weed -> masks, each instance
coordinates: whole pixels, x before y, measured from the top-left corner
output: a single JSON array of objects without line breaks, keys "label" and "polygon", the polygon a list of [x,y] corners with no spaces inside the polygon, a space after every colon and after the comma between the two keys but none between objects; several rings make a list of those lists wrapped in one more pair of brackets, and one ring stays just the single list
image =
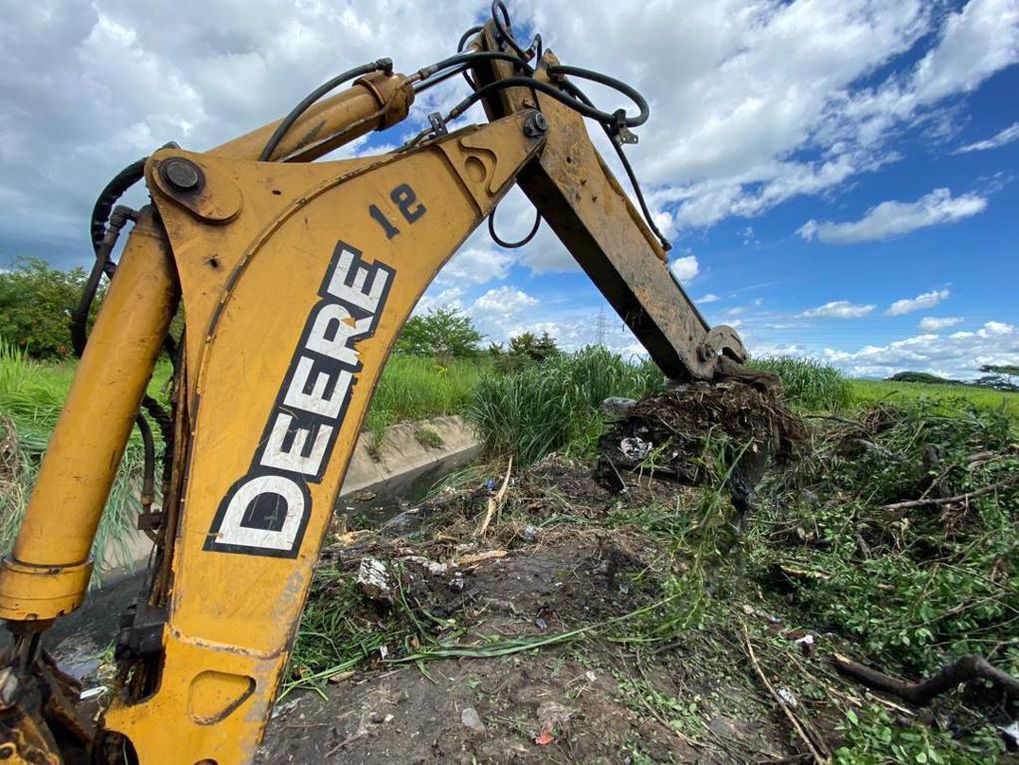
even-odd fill
[{"label": "weed", "polygon": [[847,709],[845,721],[840,727],[845,736],[845,744],[834,753],[837,765],[883,765],[888,762],[911,763],[929,763],[933,765],[980,765],[992,761],[992,753],[1004,755],[1004,747],[1000,738],[989,729],[980,732],[981,747],[968,747],[955,740],[949,732],[915,724],[903,725],[894,721],[888,711],[881,707],[870,705],[858,711]]},{"label": "weed", "polygon": [[418,426],[414,432],[415,439],[423,446],[427,448],[441,448],[444,444],[444,440],[440,434],[434,429],[424,426]]}]

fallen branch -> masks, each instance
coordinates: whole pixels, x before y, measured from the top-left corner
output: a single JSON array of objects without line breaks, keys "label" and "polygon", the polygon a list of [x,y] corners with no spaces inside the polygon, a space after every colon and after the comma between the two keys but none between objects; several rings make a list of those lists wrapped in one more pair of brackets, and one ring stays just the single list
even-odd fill
[{"label": "fallen branch", "polygon": [[969,654],[946,666],[930,677],[915,683],[910,683],[890,676],[839,654],[834,654],[831,661],[837,670],[857,680],[872,689],[892,694],[919,706],[925,706],[938,695],[951,690],[963,683],[978,679],[987,680],[1019,700],[1019,680],[992,665],[983,657]]},{"label": "fallen branch", "polygon": [[831,761],[827,753],[822,754],[815,745],[798,719],[772,685],[764,673],[757,660],[746,624],[742,622],[746,651],[747,655],[757,675],[778,706],[789,720],[797,734],[807,747],[816,763],[827,763]]},{"label": "fallen branch", "polygon": [[511,473],[513,459],[512,455],[510,455],[505,476],[501,485],[496,494],[488,499],[488,504],[485,516],[477,531],[477,536],[481,537],[485,535],[493,517],[497,510],[500,510],[504,501]]},{"label": "fallen branch", "polygon": [[972,491],[951,497],[939,498],[927,498],[905,501],[884,505],[883,509],[892,511],[924,506],[937,506],[965,502],[977,497],[992,493],[1000,489],[1009,487],[1019,482],[1019,473],[1010,476],[1000,481]]}]

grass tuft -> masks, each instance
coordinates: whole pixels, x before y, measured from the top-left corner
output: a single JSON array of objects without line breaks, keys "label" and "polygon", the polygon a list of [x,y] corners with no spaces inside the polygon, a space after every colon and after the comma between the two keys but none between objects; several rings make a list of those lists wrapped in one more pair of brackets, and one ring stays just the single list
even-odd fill
[{"label": "grass tuft", "polygon": [[589,347],[575,353],[560,355],[510,375],[488,374],[479,381],[466,414],[481,431],[489,451],[496,453],[514,453],[520,465],[530,464],[551,452],[561,450],[571,454],[586,454],[592,451],[605,426],[599,407],[605,399],[614,396],[640,398],[664,386],[665,378],[652,362],[629,363],[620,356],[598,347]]}]

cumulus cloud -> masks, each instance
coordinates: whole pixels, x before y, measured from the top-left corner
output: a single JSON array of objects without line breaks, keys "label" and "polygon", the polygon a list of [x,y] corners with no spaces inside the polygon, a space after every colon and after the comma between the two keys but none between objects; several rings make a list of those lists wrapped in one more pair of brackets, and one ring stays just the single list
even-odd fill
[{"label": "cumulus cloud", "polygon": [[990,321],[974,332],[959,331],[947,336],[931,333],[927,333],[881,345],[865,346],[856,351],[824,350],[822,357],[856,376],[876,376],[885,377],[903,370],[934,372],[960,378],[972,378],[978,374],[980,366],[987,364],[1019,364],[1019,327],[1005,322]]},{"label": "cumulus cloud", "polygon": [[690,255],[677,258],[672,262],[670,267],[674,275],[682,282],[688,282],[694,279],[699,273],[699,263],[695,255]]},{"label": "cumulus cloud", "polygon": [[924,317],[919,323],[919,328],[926,332],[934,332],[961,324],[965,320],[961,317]]},{"label": "cumulus cloud", "polygon": [[539,300],[519,289],[506,285],[500,287],[489,290],[475,300],[471,307],[471,313],[478,317],[513,316],[526,308],[536,306]]},{"label": "cumulus cloud", "polygon": [[440,271],[437,282],[453,284],[482,284],[495,280],[505,279],[513,262],[513,256],[505,251],[492,248],[467,247],[456,254]]},{"label": "cumulus cloud", "polygon": [[885,312],[888,316],[898,316],[921,310],[932,308],[940,303],[949,297],[949,290],[947,289],[934,290],[918,295],[914,298],[902,299],[894,301]]},{"label": "cumulus cloud", "polygon": [[987,199],[972,193],[953,198],[948,188],[938,188],[914,202],[886,201],[869,209],[860,220],[841,223],[809,221],[796,232],[807,241],[815,239],[827,244],[848,244],[881,240],[903,235],[918,229],[936,225],[956,222],[981,212],[987,207]]},{"label": "cumulus cloud", "polygon": [[[921,0],[847,0],[835,3],[722,0],[621,6],[607,0],[591,0],[579,16],[572,4],[518,0],[512,9],[518,27],[538,29],[564,61],[605,71],[627,80],[647,95],[655,110],[631,155],[660,225],[671,232],[678,226],[707,226],[731,216],[755,216],[795,196],[825,194],[859,175],[896,161],[889,139],[1016,60],[1019,23],[1014,0],[972,0],[953,12]],[[484,19],[477,0],[453,0],[443,4],[250,0],[239,13],[236,0],[101,0],[91,3],[37,0],[10,4],[0,25],[0,193],[7,213],[0,222],[0,248],[15,248],[81,263],[89,257],[82,233],[96,191],[122,166],[170,139],[200,151],[277,118],[308,90],[344,68],[389,54],[405,72],[447,56],[460,30]],[[452,104],[464,96],[464,82],[454,79],[419,96],[409,121],[382,139],[392,146],[421,129],[428,113]],[[546,226],[535,240],[519,252],[519,262],[537,273],[577,268]],[[507,199],[498,224],[506,238],[527,232],[534,213],[524,203]],[[595,139],[612,162],[605,138],[595,131]],[[609,110],[626,104],[600,95]],[[662,23],[678,12],[683,24]],[[677,71],[682,78],[663,78],[660,73]]]},{"label": "cumulus cloud", "polygon": [[829,302],[823,305],[805,311],[799,314],[799,318],[835,318],[848,319],[865,317],[874,311],[876,306],[872,304],[854,304],[848,301],[841,300]]},{"label": "cumulus cloud", "polygon": [[1019,139],[1019,122],[1017,122],[1002,130],[990,138],[962,146],[955,151],[956,154],[960,154],[978,151],[983,151],[998,148]]},{"label": "cumulus cloud", "polygon": [[704,305],[716,302],[722,299],[717,295],[713,293],[709,293],[697,298],[694,302],[700,305]]}]

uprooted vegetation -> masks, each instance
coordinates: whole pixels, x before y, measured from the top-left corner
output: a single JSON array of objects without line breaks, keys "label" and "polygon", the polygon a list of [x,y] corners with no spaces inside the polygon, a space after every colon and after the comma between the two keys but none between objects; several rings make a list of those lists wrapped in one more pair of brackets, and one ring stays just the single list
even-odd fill
[{"label": "uprooted vegetation", "polygon": [[[734,464],[749,447],[739,432],[717,427],[686,443],[688,461],[698,467],[697,487],[679,486],[662,467],[662,433],[652,436],[645,463],[623,473],[624,491],[595,481],[593,460],[553,455],[508,472],[505,459],[466,472],[427,502],[380,528],[349,532],[327,548],[317,575],[286,684],[282,715],[267,737],[265,761],[317,761],[327,755],[362,762],[404,761],[707,762],[794,761],[983,763],[1003,757],[1017,708],[1004,689],[976,680],[938,695],[925,706],[870,689],[832,664],[837,656],[912,682],[965,655],[982,655],[997,671],[1019,675],[1016,511],[1019,506],[1019,450],[1016,433],[1002,416],[956,403],[880,405],[855,413],[807,415],[809,444],[759,485],[743,525],[730,499]],[[299,741],[286,734],[288,725],[305,726]],[[291,692],[314,688],[323,698]]]}]

